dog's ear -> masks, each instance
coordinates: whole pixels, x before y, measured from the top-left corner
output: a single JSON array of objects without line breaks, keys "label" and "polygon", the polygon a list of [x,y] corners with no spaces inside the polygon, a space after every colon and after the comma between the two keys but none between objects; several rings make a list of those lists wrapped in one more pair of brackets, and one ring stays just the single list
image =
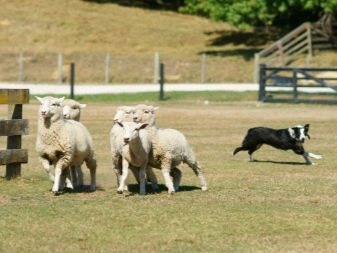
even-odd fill
[{"label": "dog's ear", "polygon": [[309,128],[310,125],[308,124],[307,123],[304,127],[305,136],[309,137],[307,138],[310,139],[310,135],[308,134]]}]

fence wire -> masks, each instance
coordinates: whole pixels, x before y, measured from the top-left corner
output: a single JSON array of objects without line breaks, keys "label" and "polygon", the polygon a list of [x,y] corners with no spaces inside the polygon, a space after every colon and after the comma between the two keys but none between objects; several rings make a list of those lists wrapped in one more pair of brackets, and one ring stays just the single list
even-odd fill
[{"label": "fence wire", "polygon": [[17,53],[0,53],[0,82],[53,83],[69,83],[69,75],[70,63],[74,62],[76,66],[76,83],[156,83],[158,80],[158,72],[159,68],[155,66],[161,62],[165,64],[165,82],[170,83],[219,83],[237,81],[243,80],[233,80],[233,76],[229,72],[223,69],[230,69],[230,65],[228,59],[214,57],[203,55],[194,59],[186,59],[165,55],[160,55],[160,60],[156,62],[155,58],[155,54],[145,56],[123,55],[119,55],[100,53],[80,53],[68,54],[46,53],[19,52]]}]

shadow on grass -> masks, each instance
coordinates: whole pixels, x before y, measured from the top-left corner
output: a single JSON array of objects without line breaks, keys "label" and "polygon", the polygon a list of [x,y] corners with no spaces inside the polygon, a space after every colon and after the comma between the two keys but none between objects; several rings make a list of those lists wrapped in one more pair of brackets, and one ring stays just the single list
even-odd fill
[{"label": "shadow on grass", "polygon": [[[167,188],[166,186],[162,184],[158,184],[159,189],[154,191],[149,183],[147,186],[146,184],[146,190],[147,194],[155,194],[163,192],[167,192]],[[180,186],[178,192],[185,192],[197,190],[201,190],[201,188],[200,187],[192,186]],[[137,184],[129,184],[128,187],[129,191],[132,195],[135,194],[139,194],[139,185]]]},{"label": "shadow on grass", "polygon": [[85,193],[91,193],[97,191],[105,191],[105,189],[103,187],[97,186],[95,191],[90,190],[90,185],[84,185],[80,186],[75,188],[76,189],[64,188],[64,190],[60,191],[55,194],[56,195],[70,194]]},{"label": "shadow on grass", "polygon": [[141,8],[153,10],[159,10],[163,11],[167,10],[172,11],[177,11],[180,5],[174,1],[156,1],[130,0],[83,0],[81,1],[88,2],[99,4],[117,4],[123,6]]},{"label": "shadow on grass", "polygon": [[281,161],[265,160],[255,160],[252,162],[263,163],[270,163],[277,164],[292,165],[307,165],[307,163],[303,162],[297,162]]}]

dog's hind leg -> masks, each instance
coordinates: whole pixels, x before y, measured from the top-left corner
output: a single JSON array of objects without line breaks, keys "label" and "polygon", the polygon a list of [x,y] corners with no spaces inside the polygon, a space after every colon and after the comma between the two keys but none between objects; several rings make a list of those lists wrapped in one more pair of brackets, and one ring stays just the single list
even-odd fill
[{"label": "dog's hind leg", "polygon": [[261,148],[262,144],[259,144],[255,146],[248,151],[249,157],[249,161],[251,162],[255,161],[254,160],[252,156],[253,153],[260,148]]}]

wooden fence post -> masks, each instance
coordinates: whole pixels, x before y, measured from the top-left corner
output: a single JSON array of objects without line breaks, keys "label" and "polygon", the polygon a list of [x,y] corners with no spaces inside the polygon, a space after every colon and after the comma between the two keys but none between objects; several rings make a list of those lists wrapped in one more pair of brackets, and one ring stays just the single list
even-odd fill
[{"label": "wooden fence post", "polygon": [[0,150],[0,165],[6,165],[6,178],[9,179],[15,178],[21,175],[21,163],[28,163],[28,154],[27,150],[21,148],[22,140],[20,135],[28,134],[28,120],[22,119],[22,104],[29,103],[29,89],[0,89],[0,104],[9,104],[8,109],[8,120],[0,120],[0,136],[7,136],[7,150]]},{"label": "wooden fence post", "polygon": [[105,83],[108,84],[109,84],[110,80],[110,67],[111,57],[110,53],[108,53],[106,54],[105,63]]},{"label": "wooden fence post", "polygon": [[206,62],[206,55],[204,52],[201,57],[201,83],[204,83],[205,82],[205,78]]},{"label": "wooden fence post", "polygon": [[58,76],[57,80],[58,78],[58,83],[61,83],[59,84],[63,83],[63,77],[64,79],[63,74],[64,74],[63,71],[63,55],[62,53],[58,53],[57,62]]},{"label": "wooden fence post", "polygon": [[23,51],[20,51],[19,55],[18,64],[19,71],[18,72],[18,82],[23,82],[24,80],[24,55]]},{"label": "wooden fence post", "polygon": [[293,68],[292,72],[293,70],[293,78],[292,82],[293,86],[293,102],[296,102],[294,103],[298,102],[298,97],[297,82],[297,73]]},{"label": "wooden fence post", "polygon": [[160,79],[159,81],[160,87],[159,100],[162,101],[164,100],[164,64],[162,63],[160,63]]},{"label": "wooden fence post", "polygon": [[159,74],[160,70],[160,56],[158,52],[156,52],[154,56],[154,68],[153,79],[153,83],[157,83],[159,81],[160,75],[159,77],[160,73]]},{"label": "wooden fence post", "polygon": [[74,99],[75,95],[74,97],[74,93],[75,77],[75,63],[71,63],[70,66],[70,98],[73,99]]},{"label": "wooden fence post", "polygon": [[266,77],[265,79],[266,73],[266,65],[264,64],[260,64],[259,73],[259,98],[258,98],[260,102],[264,102],[265,98],[265,85]]}]

